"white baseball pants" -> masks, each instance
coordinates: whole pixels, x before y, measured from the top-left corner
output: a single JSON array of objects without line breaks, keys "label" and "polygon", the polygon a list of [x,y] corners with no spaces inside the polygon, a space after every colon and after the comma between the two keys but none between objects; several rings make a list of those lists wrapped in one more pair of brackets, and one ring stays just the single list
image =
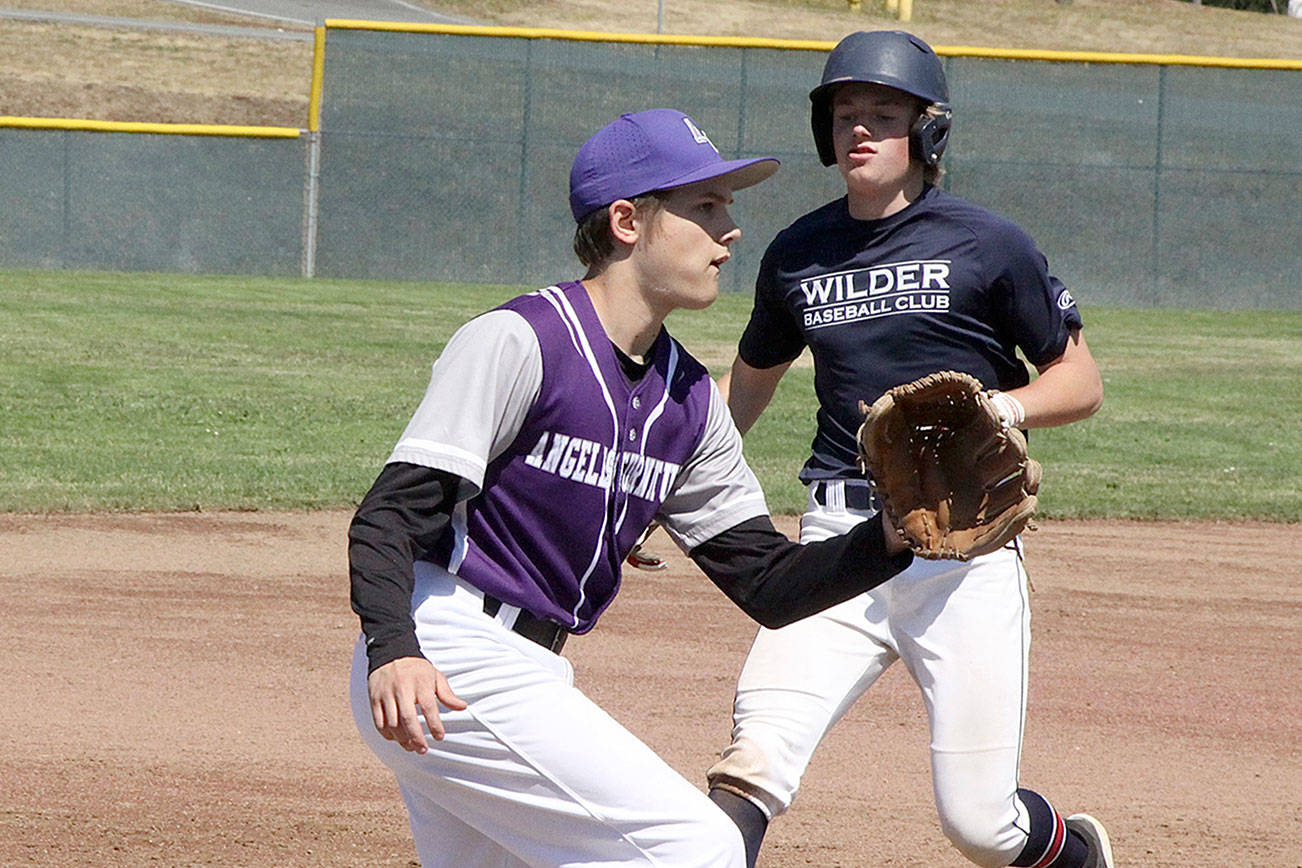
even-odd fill
[{"label": "white baseball pants", "polygon": [[[773,816],[789,808],[811,756],[825,734],[896,659],[903,662],[920,689],[929,720],[933,789],[942,827],[953,844],[973,863],[1003,867],[1016,858],[1027,840],[1028,817],[1016,794],[1025,708],[1030,632],[1026,577],[1017,551],[1007,548],[967,562],[915,560],[911,567],[872,591],[779,630],[760,629],[739,678],[735,700],[733,740],[709,777],[738,780]],[[844,508],[834,497],[826,507],[812,499],[800,525],[802,544],[839,535],[875,513]]]},{"label": "white baseball pants", "polygon": [[700,791],[574,687],[569,661],[514,633],[483,612],[482,595],[450,574],[420,561],[412,606],[422,652],[447,676],[455,693],[470,704],[465,712],[440,711],[447,735],[424,755],[409,753],[376,732],[368,705],[366,655],[359,641],[352,664],[351,699],[355,720],[364,741],[396,775],[422,865],[455,868],[504,868],[508,866],[744,866],[743,841],[733,822]]}]

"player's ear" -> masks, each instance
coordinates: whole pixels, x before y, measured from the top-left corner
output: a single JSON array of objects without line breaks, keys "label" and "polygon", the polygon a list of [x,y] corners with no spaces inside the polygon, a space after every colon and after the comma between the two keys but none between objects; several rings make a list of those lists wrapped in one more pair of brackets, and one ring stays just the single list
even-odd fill
[{"label": "player's ear", "polygon": [[636,221],[637,209],[633,202],[625,199],[620,199],[609,205],[607,210],[611,235],[615,241],[631,245],[636,243],[640,233],[641,221]]}]

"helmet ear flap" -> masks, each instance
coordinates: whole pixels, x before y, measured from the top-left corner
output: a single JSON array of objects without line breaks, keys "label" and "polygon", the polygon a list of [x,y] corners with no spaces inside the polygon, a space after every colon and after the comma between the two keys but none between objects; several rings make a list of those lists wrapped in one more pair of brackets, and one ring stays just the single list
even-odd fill
[{"label": "helmet ear flap", "polygon": [[928,106],[914,123],[910,132],[910,140],[916,156],[929,168],[938,164],[947,144],[952,121],[952,109],[947,103],[937,103]]},{"label": "helmet ear flap", "polygon": [[821,94],[813,100],[811,115],[811,123],[813,135],[820,160],[824,166],[831,166],[836,164],[836,157],[832,137],[832,126],[830,94]]}]

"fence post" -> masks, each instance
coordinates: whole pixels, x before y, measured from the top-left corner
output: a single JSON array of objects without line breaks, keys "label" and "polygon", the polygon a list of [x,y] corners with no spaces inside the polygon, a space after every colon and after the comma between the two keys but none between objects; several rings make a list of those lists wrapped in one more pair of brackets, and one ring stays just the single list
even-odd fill
[{"label": "fence post", "polygon": [[303,278],[314,277],[319,216],[320,149],[321,145],[320,118],[323,84],[323,76],[326,29],[323,20],[319,20],[314,28],[313,49],[313,65],[309,96],[306,163],[304,189],[304,211],[302,225],[302,252],[300,272]]},{"label": "fence post", "polygon": [[307,143],[306,166],[304,189],[304,210],[302,226],[302,252],[300,273],[303,278],[314,278],[319,218],[320,154],[321,140],[321,132],[311,131],[306,134]]},{"label": "fence post", "polygon": [[1154,157],[1153,207],[1151,254],[1152,268],[1152,297],[1149,303],[1153,306],[1159,306],[1162,293],[1162,263],[1161,259],[1163,251],[1161,240],[1162,226],[1161,216],[1162,208],[1162,194],[1161,190],[1164,154],[1164,136],[1166,120],[1166,95],[1167,65],[1158,65],[1158,88],[1155,149]]},{"label": "fence post", "polygon": [[72,237],[72,222],[71,213],[72,205],[71,162],[72,132],[67,129],[58,134],[60,140],[62,157],[61,168],[62,180],[61,215],[61,240],[59,256],[59,266],[66,268],[71,265]]}]

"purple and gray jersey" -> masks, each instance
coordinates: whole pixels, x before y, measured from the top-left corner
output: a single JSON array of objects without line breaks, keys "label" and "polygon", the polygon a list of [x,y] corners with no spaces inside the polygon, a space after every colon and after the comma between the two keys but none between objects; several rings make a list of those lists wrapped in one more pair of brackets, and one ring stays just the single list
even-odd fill
[{"label": "purple and gray jersey", "polygon": [[474,485],[473,496],[459,504],[442,546],[426,556],[486,593],[580,633],[588,631],[618,590],[621,564],[643,530],[657,518],[685,551],[744,521],[768,514],[759,484],[742,458],[740,437],[707,371],[663,329],[648,355],[649,371],[635,383],[626,376],[581,283],[566,283],[521,296],[461,327],[435,364],[427,393],[389,459],[454,473]]}]

